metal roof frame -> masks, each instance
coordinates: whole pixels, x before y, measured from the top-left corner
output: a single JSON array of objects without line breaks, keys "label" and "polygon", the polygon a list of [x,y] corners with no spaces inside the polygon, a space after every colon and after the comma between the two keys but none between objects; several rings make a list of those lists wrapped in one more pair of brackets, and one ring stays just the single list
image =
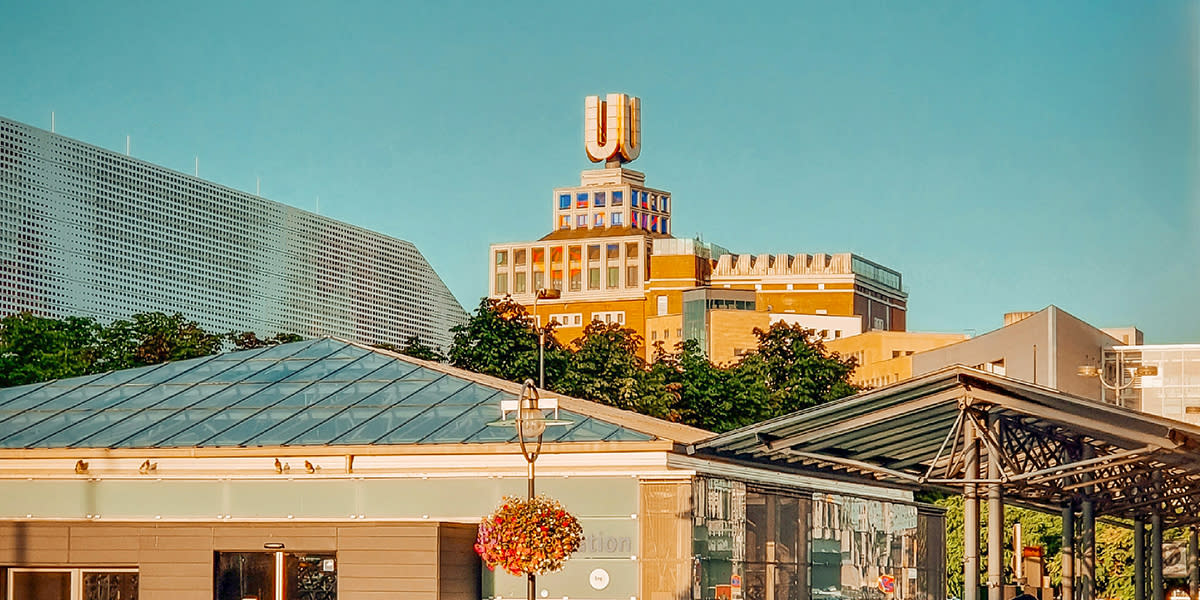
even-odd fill
[{"label": "metal roof frame", "polygon": [[[690,453],[736,461],[798,468],[821,474],[851,475],[902,488],[962,489],[970,485],[1002,485],[1005,501],[1053,512],[1087,498],[1094,503],[1097,515],[1130,519],[1159,513],[1168,527],[1200,523],[1200,428],[1178,421],[1067,394],[1048,388],[962,366],[953,366],[923,376],[722,434],[687,447]],[[966,429],[980,432],[982,465],[993,455],[1001,461],[1000,478],[966,473]]]}]

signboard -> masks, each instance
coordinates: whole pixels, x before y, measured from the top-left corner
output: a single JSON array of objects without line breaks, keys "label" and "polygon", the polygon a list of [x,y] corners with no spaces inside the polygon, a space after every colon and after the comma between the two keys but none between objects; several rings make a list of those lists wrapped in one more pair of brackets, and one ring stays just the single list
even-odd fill
[{"label": "signboard", "polygon": [[895,579],[892,575],[884,574],[879,576],[877,584],[880,591],[886,594],[890,594],[895,592]]},{"label": "signboard", "polygon": [[732,600],[739,600],[742,596],[741,589],[742,583],[742,579],[741,575],[733,574],[730,579],[730,593]]}]

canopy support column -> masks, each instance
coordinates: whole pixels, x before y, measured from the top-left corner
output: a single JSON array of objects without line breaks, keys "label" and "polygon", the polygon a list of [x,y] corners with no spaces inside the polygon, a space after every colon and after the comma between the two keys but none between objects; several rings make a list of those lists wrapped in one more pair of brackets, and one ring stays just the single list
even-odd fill
[{"label": "canopy support column", "polygon": [[1163,555],[1163,529],[1162,516],[1156,512],[1151,517],[1151,581],[1152,591],[1151,596],[1152,600],[1164,600]]},{"label": "canopy support column", "polygon": [[1074,509],[1073,503],[1067,503],[1062,510],[1062,539],[1060,559],[1061,563],[1061,600],[1075,600],[1074,588],[1075,572],[1075,560]]},{"label": "canopy support column", "polygon": [[[1096,595],[1095,574],[1095,535],[1096,529],[1094,503],[1092,496],[1094,492],[1093,486],[1089,485],[1083,488],[1083,499],[1081,503],[1081,512],[1080,535],[1081,541],[1080,596],[1081,600],[1095,600]],[[1083,448],[1082,459],[1089,459],[1094,458],[1094,448],[1089,444],[1085,444]],[[1090,473],[1081,476],[1085,481],[1092,480]]]},{"label": "canopy support column", "polygon": [[[1003,600],[1004,538],[1004,518],[1003,483],[991,483],[988,488],[988,600]],[[1001,479],[1001,458],[995,448],[988,448],[988,478],[995,481]],[[1001,441],[1000,421],[993,415],[989,419],[989,427],[994,438],[997,442]]]},{"label": "canopy support column", "polygon": [[1134,600],[1146,600],[1146,576],[1147,564],[1145,552],[1145,537],[1146,533],[1145,522],[1140,516],[1133,520],[1133,550],[1134,592]]},{"label": "canopy support column", "polygon": [[[980,513],[979,486],[975,483],[967,483],[964,488],[964,600],[979,600],[980,567],[979,563],[980,543]],[[965,418],[963,425],[964,431],[964,478],[970,481],[979,480],[979,464],[980,456],[978,439],[973,421]]]},{"label": "canopy support column", "polygon": [[1200,532],[1196,526],[1189,527],[1188,548],[1188,570],[1189,592],[1193,600],[1200,598]]}]

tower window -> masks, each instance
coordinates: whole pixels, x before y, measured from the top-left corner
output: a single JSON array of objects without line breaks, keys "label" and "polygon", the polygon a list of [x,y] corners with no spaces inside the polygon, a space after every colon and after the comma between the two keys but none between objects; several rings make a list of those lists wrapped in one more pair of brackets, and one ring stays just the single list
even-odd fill
[{"label": "tower window", "polygon": [[599,191],[594,193],[593,194],[593,203],[595,207],[604,207],[606,204],[606,192]]}]

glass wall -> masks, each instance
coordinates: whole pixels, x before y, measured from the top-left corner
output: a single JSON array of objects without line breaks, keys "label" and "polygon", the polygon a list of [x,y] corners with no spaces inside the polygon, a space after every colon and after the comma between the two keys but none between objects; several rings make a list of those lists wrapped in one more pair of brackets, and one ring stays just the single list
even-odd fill
[{"label": "glass wall", "polygon": [[757,488],[739,482],[702,477],[694,482],[694,599],[795,600],[823,599],[888,600],[930,600],[944,598],[945,584],[944,551],[944,518],[935,508],[922,513],[916,505],[881,501],[833,494],[793,492]]}]

